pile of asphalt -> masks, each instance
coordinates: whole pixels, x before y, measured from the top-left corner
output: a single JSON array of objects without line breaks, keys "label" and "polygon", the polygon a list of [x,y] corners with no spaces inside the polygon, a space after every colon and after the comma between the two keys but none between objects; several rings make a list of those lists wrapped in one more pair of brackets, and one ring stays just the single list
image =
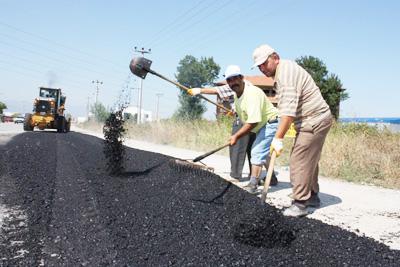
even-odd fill
[{"label": "pile of asphalt", "polygon": [[70,266],[86,265],[93,266],[205,266],[227,265],[232,266],[300,266],[398,266],[400,259],[400,251],[391,250],[386,246],[373,240],[312,219],[304,218],[286,218],[275,208],[266,204],[261,205],[258,198],[228,183],[216,175],[205,173],[201,175],[179,171],[169,165],[171,158],[159,154],[126,148],[125,172],[118,176],[110,176],[107,171],[103,152],[103,141],[97,138],[71,132],[67,134],[52,134],[41,132],[19,134],[6,145],[0,147],[3,166],[1,172],[0,202],[10,207],[16,207],[25,214],[26,219],[10,218],[4,221],[0,236],[0,265],[9,266],[21,265]]}]

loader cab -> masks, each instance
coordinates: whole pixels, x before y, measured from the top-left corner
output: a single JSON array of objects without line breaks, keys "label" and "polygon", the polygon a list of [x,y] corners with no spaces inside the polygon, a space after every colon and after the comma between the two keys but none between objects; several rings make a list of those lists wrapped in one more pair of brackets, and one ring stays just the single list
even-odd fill
[{"label": "loader cab", "polygon": [[39,97],[40,96],[42,98],[55,98],[53,99],[57,100],[61,94],[61,89],[57,89],[51,88],[40,87]]}]

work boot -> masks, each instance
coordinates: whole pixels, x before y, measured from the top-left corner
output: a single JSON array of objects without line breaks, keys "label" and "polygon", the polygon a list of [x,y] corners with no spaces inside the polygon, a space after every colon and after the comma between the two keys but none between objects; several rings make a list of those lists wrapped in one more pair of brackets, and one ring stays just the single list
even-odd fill
[{"label": "work boot", "polygon": [[[278,180],[274,171],[273,171],[270,183],[270,186],[276,186],[278,184]],[[266,177],[264,177],[260,179],[259,185],[263,186],[265,182]]]},{"label": "work boot", "polygon": [[[311,192],[311,196],[307,201],[306,199],[303,203],[306,207],[319,208],[321,203],[318,193]],[[291,198],[293,198],[293,194],[292,193],[288,196]],[[291,202],[293,205],[296,201],[297,200],[292,200]]]},{"label": "work boot", "polygon": [[245,177],[242,176],[239,180],[239,182],[243,182],[251,180],[250,179],[250,175],[248,176],[243,176]]},{"label": "work boot", "polygon": [[308,215],[307,207],[302,203],[300,202],[294,201],[294,203],[289,207],[284,210],[283,213],[284,216],[296,217],[300,217]]},{"label": "work boot", "polygon": [[258,185],[258,181],[256,180],[259,180],[255,177],[251,177],[249,183],[245,186],[245,190],[246,188],[248,192],[252,194],[256,194],[257,192]]},{"label": "work boot", "polygon": [[310,198],[304,202],[304,205],[307,207],[319,208],[320,206],[320,202],[321,202],[319,197],[318,194],[319,193],[312,193]]}]

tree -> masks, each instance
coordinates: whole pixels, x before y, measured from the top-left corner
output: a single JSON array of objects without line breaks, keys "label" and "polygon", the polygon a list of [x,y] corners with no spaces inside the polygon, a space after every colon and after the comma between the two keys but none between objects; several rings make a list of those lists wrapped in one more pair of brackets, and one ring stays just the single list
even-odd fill
[{"label": "tree", "polygon": [[96,103],[91,106],[91,112],[93,113],[96,120],[96,121],[101,122],[105,122],[108,117],[110,116],[110,112],[107,111],[105,107],[102,103]]},{"label": "tree", "polygon": [[6,109],[7,109],[7,108],[6,104],[0,101],[0,114],[3,114],[3,110]]},{"label": "tree", "polygon": [[334,115],[335,119],[339,119],[339,113],[340,101],[344,101],[349,97],[337,75],[333,74],[329,74],[326,66],[323,61],[315,57],[309,56],[305,56],[297,59],[296,58],[296,62],[306,70],[313,78],[317,85],[320,89],[323,97],[329,106],[333,115]]},{"label": "tree", "polygon": [[[176,77],[178,82],[190,88],[207,86],[212,84],[218,76],[220,68],[214,61],[212,57],[208,58],[201,58],[199,62],[195,57],[187,54],[178,64]],[[175,118],[180,119],[199,119],[206,110],[204,102],[198,97],[193,97],[187,94],[188,93],[180,89],[179,100],[180,106],[174,115]]]}]

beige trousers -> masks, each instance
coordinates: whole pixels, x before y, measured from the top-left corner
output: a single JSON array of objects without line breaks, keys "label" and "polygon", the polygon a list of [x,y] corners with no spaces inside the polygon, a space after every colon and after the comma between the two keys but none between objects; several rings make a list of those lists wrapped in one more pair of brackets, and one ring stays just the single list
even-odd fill
[{"label": "beige trousers", "polygon": [[295,139],[290,158],[290,177],[293,188],[293,199],[301,201],[308,200],[311,196],[311,192],[315,193],[319,192],[318,176],[319,170],[319,166],[318,166],[324,142],[327,135],[332,124],[332,116],[328,116],[319,123],[312,125],[305,123],[297,134]]}]

